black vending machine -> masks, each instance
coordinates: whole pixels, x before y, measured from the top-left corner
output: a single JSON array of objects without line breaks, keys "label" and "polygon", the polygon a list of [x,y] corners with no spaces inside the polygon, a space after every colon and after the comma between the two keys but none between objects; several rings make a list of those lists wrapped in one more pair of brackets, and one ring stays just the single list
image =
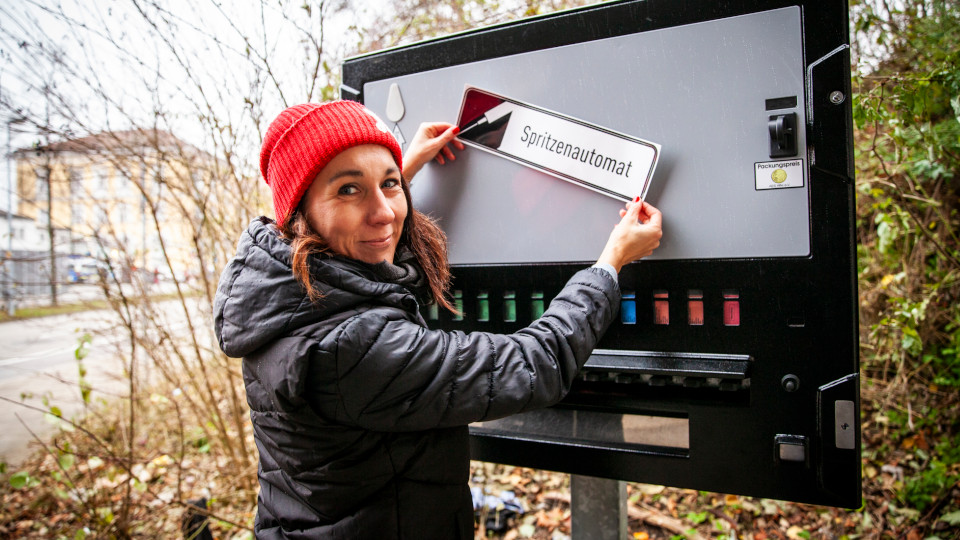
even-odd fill
[{"label": "black vending machine", "polygon": [[[653,256],[622,269],[620,320],[610,328],[566,398],[554,408],[470,426],[474,459],[568,472],[575,474],[852,508],[861,506],[857,299],[848,14],[846,2],[832,0],[632,1],[611,2],[471,31],[351,58],[343,64],[342,98],[361,101],[384,120],[404,146],[422,121],[460,122],[463,128],[512,116],[507,131],[485,147],[462,132],[468,148],[446,167],[425,167],[412,186],[415,207],[437,219],[449,238],[456,300],[463,317],[425,310],[431,327],[469,331],[514,332],[538,317],[572,274],[595,261],[625,199],[641,194],[664,213],[664,240]],[[635,173],[637,184],[609,187],[505,148],[512,129],[517,137],[538,133],[538,149],[557,139],[556,155],[581,151],[557,132],[537,128],[526,114],[556,117],[616,138],[651,143],[650,158],[625,158],[606,167],[614,183]],[[477,102],[476,89],[494,101]]]}]

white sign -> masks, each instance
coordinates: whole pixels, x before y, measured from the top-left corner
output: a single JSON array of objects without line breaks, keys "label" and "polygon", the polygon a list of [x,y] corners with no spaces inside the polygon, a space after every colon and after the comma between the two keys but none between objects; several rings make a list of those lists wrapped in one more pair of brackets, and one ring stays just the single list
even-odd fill
[{"label": "white sign", "polygon": [[799,159],[792,160],[755,163],[755,180],[756,190],[763,190],[802,187],[804,186],[804,175],[805,169],[803,160]]},{"label": "white sign", "polygon": [[645,198],[660,152],[660,145],[620,133],[469,86],[465,92],[458,123],[460,130],[459,138],[466,144],[507,158],[559,178],[614,198],[631,200],[638,196]]}]

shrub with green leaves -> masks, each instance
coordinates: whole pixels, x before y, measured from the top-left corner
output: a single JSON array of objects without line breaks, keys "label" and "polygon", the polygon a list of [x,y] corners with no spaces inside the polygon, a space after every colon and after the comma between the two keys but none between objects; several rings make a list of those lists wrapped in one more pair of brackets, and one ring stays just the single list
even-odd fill
[{"label": "shrub with green leaves", "polygon": [[960,145],[960,1],[928,0],[892,5],[883,1],[861,0],[850,3],[856,52],[860,60],[854,78],[853,117],[856,129],[858,267],[861,307],[861,364],[867,388],[876,388],[867,407],[884,420],[886,440],[871,459],[891,459],[906,464],[904,481],[893,484],[898,505],[922,513],[940,502],[958,482],[958,389],[960,385]]}]

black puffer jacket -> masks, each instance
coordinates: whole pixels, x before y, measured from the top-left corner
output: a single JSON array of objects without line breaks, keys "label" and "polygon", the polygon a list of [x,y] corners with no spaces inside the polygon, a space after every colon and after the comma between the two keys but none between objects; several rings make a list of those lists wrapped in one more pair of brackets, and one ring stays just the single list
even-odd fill
[{"label": "black puffer jacket", "polygon": [[560,400],[617,311],[620,290],[604,270],[589,269],[576,273],[539,321],[512,335],[434,331],[425,328],[414,293],[399,284],[383,282],[371,265],[336,257],[311,260],[312,272],[325,297],[312,305],[291,273],[289,246],[278,238],[274,224],[263,218],[253,221],[239,242],[238,252],[221,277],[215,303],[215,328],[221,348],[231,357],[243,357],[243,373],[260,459],[260,486],[256,530],[257,538],[442,539],[473,537],[472,505],[468,488],[469,460],[467,424],[550,405]]}]

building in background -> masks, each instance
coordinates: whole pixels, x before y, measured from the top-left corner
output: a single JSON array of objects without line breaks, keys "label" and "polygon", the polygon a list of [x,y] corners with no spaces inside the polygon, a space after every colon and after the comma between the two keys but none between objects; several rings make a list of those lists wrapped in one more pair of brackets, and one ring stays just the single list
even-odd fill
[{"label": "building in background", "polygon": [[188,279],[197,254],[195,243],[206,210],[217,196],[209,191],[217,163],[213,157],[164,131],[139,129],[104,133],[16,150],[12,155],[16,162],[17,215],[35,222],[37,230],[66,230],[55,238],[54,247],[38,245],[33,248],[39,251],[63,253],[68,257],[54,280],[63,283],[75,278],[70,271],[79,258],[96,260],[125,282],[137,274],[155,279],[172,275]]},{"label": "building in background", "polygon": [[[12,214],[0,210],[0,243],[3,255],[0,259],[0,283],[6,312],[12,302],[19,302],[26,298],[46,294],[51,287],[49,226],[39,226],[36,220],[22,215]],[[53,258],[64,276],[69,275],[69,270],[73,262],[70,254],[71,244],[70,230],[60,227],[53,228],[55,254]]]},{"label": "building in background", "polygon": [[[0,210],[0,245],[4,251],[10,250],[18,252],[25,251],[37,251],[39,246],[43,248],[49,246],[48,232],[46,227],[39,228],[35,220],[26,216],[15,214],[9,216],[7,212]],[[56,243],[58,247],[62,246],[64,229],[60,229],[60,234]]]}]

